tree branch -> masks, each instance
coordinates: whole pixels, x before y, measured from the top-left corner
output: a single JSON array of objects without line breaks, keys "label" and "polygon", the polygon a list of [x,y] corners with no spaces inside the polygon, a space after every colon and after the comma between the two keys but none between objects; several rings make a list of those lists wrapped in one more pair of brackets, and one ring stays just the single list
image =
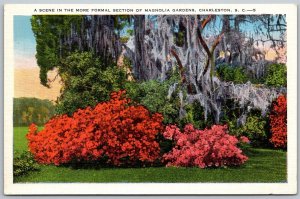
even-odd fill
[{"label": "tree branch", "polygon": [[[171,53],[175,58],[178,64],[180,74],[181,78],[181,82],[183,86],[184,85],[187,83],[186,77],[184,72],[184,68],[181,61],[179,57],[175,51],[176,50],[171,49],[170,51]],[[187,86],[188,93],[192,93],[193,91],[192,85],[189,83],[185,86]]]},{"label": "tree branch", "polygon": [[207,44],[204,40],[202,36],[201,32],[211,20],[212,19],[212,15],[209,15],[208,17],[201,22],[201,30],[198,26],[197,31],[198,37],[201,44],[206,52],[208,57],[206,63],[205,67],[203,71],[203,75],[205,75],[208,70],[210,63],[210,59],[212,58],[213,54],[214,51],[217,46],[220,42],[223,35],[224,35],[225,31],[222,31],[215,40],[210,50]]},{"label": "tree branch", "polygon": [[51,83],[55,81],[59,75],[59,73],[56,74],[56,75],[52,80],[48,78],[48,84],[50,82]]},{"label": "tree branch", "polygon": [[220,42],[223,36],[225,31],[222,31],[218,36],[214,42],[211,48],[211,52],[210,50],[211,54],[212,54],[217,46]]},{"label": "tree branch", "polygon": [[203,73],[204,76],[208,70],[210,62],[210,61],[209,57],[206,62],[205,67]]},{"label": "tree branch", "polygon": [[201,22],[201,28],[204,29],[207,24],[211,21],[212,17],[212,15],[209,15],[208,17]]},{"label": "tree branch", "polygon": [[184,68],[179,57],[175,51],[176,50],[171,49],[170,51],[171,53],[175,58],[178,64],[179,69],[181,78],[181,82],[184,83],[186,83],[186,79],[184,73]]},{"label": "tree branch", "polygon": [[209,57],[210,57],[210,51],[206,43],[202,37],[200,28],[197,28],[197,32],[198,36],[199,39],[201,44]]},{"label": "tree branch", "polygon": [[215,40],[210,50],[209,49],[207,45],[203,39],[200,32],[200,35],[198,32],[199,36],[200,42],[204,48],[207,53],[208,57],[203,73],[204,76],[208,70],[210,62],[211,56],[214,56],[213,53],[215,49],[220,42],[224,34],[224,31],[222,31]]}]

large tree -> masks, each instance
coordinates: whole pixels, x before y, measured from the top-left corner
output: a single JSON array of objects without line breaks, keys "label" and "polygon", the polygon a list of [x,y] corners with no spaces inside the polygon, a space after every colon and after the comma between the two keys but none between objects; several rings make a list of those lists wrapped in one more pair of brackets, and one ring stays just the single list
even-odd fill
[{"label": "large tree", "polygon": [[59,16],[37,15],[32,17],[31,22],[37,45],[36,46],[37,52],[36,56],[38,64],[40,68],[40,79],[42,84],[46,86],[48,85],[47,72],[55,67],[62,68],[62,61],[71,53],[75,51],[89,51],[101,58],[101,61],[106,65],[110,65],[116,61],[121,51],[121,47],[119,39],[115,31],[117,29],[115,26],[115,16],[104,15],[82,16]]},{"label": "large tree", "polygon": [[[250,84],[236,85],[226,82],[222,82],[215,74],[217,56],[225,52],[225,62],[229,64],[247,64],[251,67],[256,64],[254,59],[260,52],[254,46],[255,42],[264,42],[264,36],[276,46],[280,41],[284,43],[285,17],[281,15],[241,16],[220,15],[216,16],[210,15],[182,15],[178,16],[170,15],[142,16],[144,15],[123,17],[108,15],[95,16],[33,16],[32,25],[37,43],[37,54],[38,64],[41,68],[41,83],[47,86],[47,78],[46,73],[54,67],[58,67],[63,71],[63,62],[73,51],[89,51],[102,60],[103,66],[109,66],[117,62],[120,55],[128,58],[132,64],[134,75],[137,80],[145,80],[156,79],[163,81],[168,78],[168,73],[177,66],[180,71],[182,89],[179,94],[181,101],[181,115],[185,115],[184,106],[196,100],[204,107],[205,115],[212,114],[216,122],[219,122],[222,111],[222,105],[226,99],[235,99],[243,106],[248,106],[261,109],[265,112],[268,106],[278,91],[265,88],[257,88]],[[128,21],[129,27],[134,33],[128,43],[120,43],[121,32],[124,26],[119,23]],[[246,33],[245,28],[249,23],[253,23],[252,32],[258,35],[253,36]],[[281,33],[279,38],[274,37],[276,31]],[[76,63],[71,67],[76,68]],[[249,90],[245,94],[243,90]],[[260,95],[263,91],[264,96]]]}]

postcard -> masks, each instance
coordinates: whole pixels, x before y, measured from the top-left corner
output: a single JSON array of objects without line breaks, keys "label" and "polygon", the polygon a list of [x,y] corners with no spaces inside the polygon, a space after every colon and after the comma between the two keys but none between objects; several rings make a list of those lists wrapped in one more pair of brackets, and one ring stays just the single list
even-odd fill
[{"label": "postcard", "polygon": [[7,4],[5,8],[4,34],[4,106],[4,190],[6,195],[65,194],[69,195],[96,194],[115,195],[130,194],[134,195],[199,194],[297,194],[297,6],[290,4],[235,4],[228,5],[206,4],[105,4],[86,5],[74,4],[57,5],[53,4],[33,5]]}]

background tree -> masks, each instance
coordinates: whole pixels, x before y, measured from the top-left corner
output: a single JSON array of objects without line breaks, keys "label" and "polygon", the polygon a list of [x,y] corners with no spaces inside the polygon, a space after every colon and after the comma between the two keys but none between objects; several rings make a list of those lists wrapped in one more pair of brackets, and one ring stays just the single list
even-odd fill
[{"label": "background tree", "polygon": [[119,39],[115,31],[118,29],[115,25],[116,16],[104,15],[82,16],[77,15],[73,16],[65,16],[37,15],[32,17],[31,22],[37,45],[36,46],[37,52],[36,56],[38,65],[40,68],[40,79],[42,84],[46,86],[48,85],[47,72],[55,67],[61,68],[62,60],[68,56],[71,53],[75,51],[89,51],[100,57],[103,64],[106,65],[110,65],[116,62],[121,51],[121,47]]},{"label": "background tree", "polygon": [[55,109],[54,105],[51,101],[47,100],[43,100],[35,98],[14,98],[13,114],[13,125],[16,126],[27,126],[31,124],[32,123],[34,123],[38,125],[42,125],[50,119],[55,113]]},{"label": "background tree", "polygon": [[42,85],[48,86],[47,72],[55,67],[59,67],[61,63],[61,58],[65,57],[71,50],[71,45],[69,39],[74,34],[73,30],[76,29],[78,30],[83,19],[83,16],[70,16],[72,15],[64,16],[35,15],[31,19],[31,23],[33,32],[36,39],[36,55],[37,63],[40,68],[40,80]]}]

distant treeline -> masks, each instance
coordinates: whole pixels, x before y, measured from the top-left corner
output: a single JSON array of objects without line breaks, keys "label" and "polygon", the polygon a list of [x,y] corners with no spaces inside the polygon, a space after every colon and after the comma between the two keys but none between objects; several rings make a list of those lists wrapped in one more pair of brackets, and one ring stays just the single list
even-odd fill
[{"label": "distant treeline", "polygon": [[38,125],[42,125],[48,121],[55,113],[55,107],[53,103],[51,101],[47,100],[43,100],[35,98],[14,98],[13,111],[13,122],[14,126],[27,126],[32,123],[34,123]]}]

